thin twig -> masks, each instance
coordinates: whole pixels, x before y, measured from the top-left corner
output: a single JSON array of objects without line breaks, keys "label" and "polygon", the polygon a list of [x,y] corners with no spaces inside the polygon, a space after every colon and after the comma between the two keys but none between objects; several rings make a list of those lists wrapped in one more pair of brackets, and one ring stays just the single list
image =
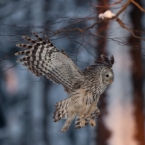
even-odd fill
[{"label": "thin twig", "polygon": [[138,3],[133,0],[130,1],[135,5],[143,12],[145,12],[145,8],[144,10]]},{"label": "thin twig", "polygon": [[106,7],[109,8],[107,7],[112,7],[122,2],[122,0],[118,0],[118,1],[113,3],[109,5],[103,6],[98,6],[93,4],[93,6],[97,7],[95,8],[100,7],[104,7],[102,8]]},{"label": "thin twig", "polygon": [[145,40],[144,38],[137,36],[134,34],[133,30],[132,30],[124,25],[124,24],[118,17],[116,20],[122,28],[126,29],[127,30],[136,38],[140,39]]},{"label": "thin twig", "polygon": [[127,8],[131,1],[132,0],[128,0],[119,11],[114,18],[116,18]]}]

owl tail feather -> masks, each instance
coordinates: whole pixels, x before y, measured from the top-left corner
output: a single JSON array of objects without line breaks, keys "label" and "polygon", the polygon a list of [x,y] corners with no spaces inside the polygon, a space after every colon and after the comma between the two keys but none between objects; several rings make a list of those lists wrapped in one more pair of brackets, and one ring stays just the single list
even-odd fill
[{"label": "owl tail feather", "polygon": [[67,131],[69,127],[71,124],[71,123],[75,117],[75,115],[73,114],[69,115],[68,112],[68,106],[71,98],[68,98],[62,101],[57,103],[55,107],[56,107],[55,110],[53,118],[54,118],[54,122],[56,122],[60,120],[61,119],[67,119],[64,125],[61,130],[61,132],[63,132]]},{"label": "owl tail feather", "polygon": [[54,118],[54,122],[56,122],[60,120],[61,119],[67,119],[68,117],[67,109],[68,105],[69,98],[68,98],[60,102],[58,102],[55,106],[55,110],[53,118]]},{"label": "owl tail feather", "polygon": [[75,117],[75,115],[71,115],[73,116],[68,117],[64,125],[61,130],[61,132],[64,132],[68,130],[68,129]]}]

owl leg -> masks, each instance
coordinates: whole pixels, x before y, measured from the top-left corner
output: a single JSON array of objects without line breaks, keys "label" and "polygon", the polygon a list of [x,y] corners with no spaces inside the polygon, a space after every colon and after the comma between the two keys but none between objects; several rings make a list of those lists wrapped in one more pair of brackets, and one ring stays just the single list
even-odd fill
[{"label": "owl leg", "polygon": [[85,126],[89,124],[88,123],[92,125],[92,126],[96,126],[95,118],[94,114],[93,116],[90,116],[85,119],[86,123],[85,121]]},{"label": "owl leg", "polygon": [[54,118],[54,122],[56,122],[60,120],[61,119],[67,119],[68,117],[68,110],[67,106],[69,103],[69,98],[68,98],[60,102],[58,102],[55,106],[55,110],[53,118]]},{"label": "owl leg", "polygon": [[99,107],[97,107],[94,113],[89,117],[86,119],[88,120],[90,125],[95,126],[96,126],[95,117],[96,115],[97,117],[100,113],[100,110],[97,108]]},{"label": "owl leg", "polygon": [[79,129],[85,126],[87,123],[84,117],[79,118],[81,117],[77,117],[75,123],[75,128],[78,129]]},{"label": "owl leg", "polygon": [[67,131],[70,125],[75,117],[75,115],[71,115],[73,116],[68,117],[64,125],[61,130],[61,132],[63,132]]}]

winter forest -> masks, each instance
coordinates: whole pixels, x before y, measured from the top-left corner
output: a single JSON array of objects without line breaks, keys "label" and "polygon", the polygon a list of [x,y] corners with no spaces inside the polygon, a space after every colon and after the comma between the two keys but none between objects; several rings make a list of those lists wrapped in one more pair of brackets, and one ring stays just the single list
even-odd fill
[{"label": "winter forest", "polygon": [[[0,145],[145,145],[144,107],[145,101],[145,42],[145,0],[55,0],[0,0]],[[43,38],[46,34],[53,44],[60,50],[64,49],[81,71],[90,65],[93,65],[96,60],[100,60],[100,55],[104,54],[108,56],[114,55],[115,61],[113,68],[115,78],[113,82],[100,98],[98,106],[100,110],[100,114],[96,120],[96,128],[89,125],[80,129],[75,129],[73,122],[67,132],[62,133],[60,130],[63,125],[65,120],[61,120],[55,123],[52,118],[56,103],[67,98],[67,94],[62,86],[53,83],[44,77],[36,77],[32,74],[20,63],[16,62],[19,57],[13,54],[19,50],[16,46],[17,43],[25,43],[21,36],[24,35],[34,38],[31,32],[35,32]],[[115,16],[108,18],[99,18],[99,14],[102,14],[109,9]]]}]

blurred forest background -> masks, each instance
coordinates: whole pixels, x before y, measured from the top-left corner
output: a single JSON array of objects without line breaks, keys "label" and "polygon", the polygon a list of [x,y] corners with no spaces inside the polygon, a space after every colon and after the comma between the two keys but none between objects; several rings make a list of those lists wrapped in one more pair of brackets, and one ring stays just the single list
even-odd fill
[{"label": "blurred forest background", "polygon": [[[145,13],[134,4],[130,3],[126,9],[118,16],[125,26],[129,27],[132,31],[123,28],[115,19],[111,20],[98,20],[98,15],[110,9],[116,14],[128,0],[51,0],[0,0],[0,145],[145,145],[144,136],[145,138],[144,116],[145,82]],[[94,63],[94,61],[100,59],[100,54],[114,55],[115,59],[115,64],[113,67],[115,78],[114,82],[101,97],[99,102],[99,106],[101,113],[96,120],[97,124],[96,128],[88,126],[79,130],[74,129],[74,123],[66,133],[61,133],[60,130],[65,120],[54,123],[52,118],[54,110],[55,103],[60,101],[67,97],[62,86],[54,84],[43,77],[39,78],[35,77],[20,64],[15,62],[18,58],[13,54],[19,50],[15,45],[16,43],[23,42],[21,35],[25,35],[33,37],[30,31],[34,31],[43,37],[45,33],[59,50],[64,49],[73,60],[77,64],[81,70]],[[141,6],[145,8],[145,0],[134,0]]]}]

